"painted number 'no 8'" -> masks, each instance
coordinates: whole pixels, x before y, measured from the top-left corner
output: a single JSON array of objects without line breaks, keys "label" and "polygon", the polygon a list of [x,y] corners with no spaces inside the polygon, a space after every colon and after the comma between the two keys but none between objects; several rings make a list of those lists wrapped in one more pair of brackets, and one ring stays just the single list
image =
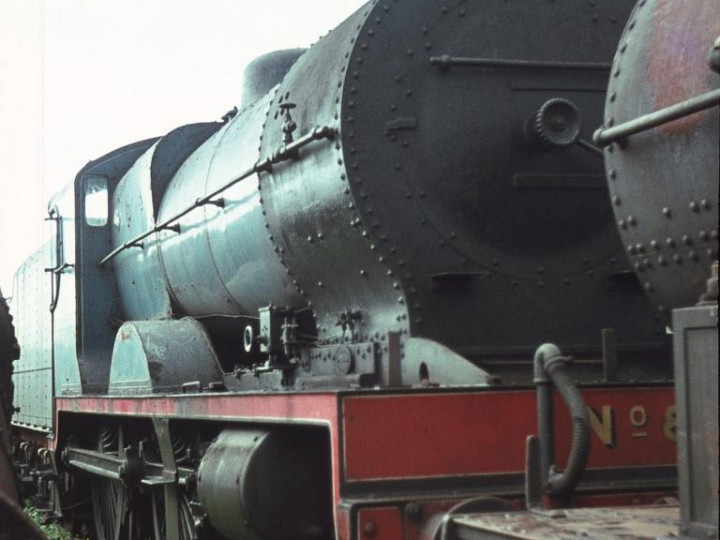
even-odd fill
[{"label": "painted number 'no 8'", "polygon": [[[615,410],[610,405],[603,405],[599,412],[591,408],[587,408],[592,430],[606,447],[615,448],[617,435]],[[648,429],[650,420],[647,410],[642,405],[637,405],[630,408],[627,418],[631,428],[630,435],[634,438],[647,438],[650,433]],[[672,442],[676,441],[676,409],[674,404],[665,409],[662,430],[663,435]]]}]

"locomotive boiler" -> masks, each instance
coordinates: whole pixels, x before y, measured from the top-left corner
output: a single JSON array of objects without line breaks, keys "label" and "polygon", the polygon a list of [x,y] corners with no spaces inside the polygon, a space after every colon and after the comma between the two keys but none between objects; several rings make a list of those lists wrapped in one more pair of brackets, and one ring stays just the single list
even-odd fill
[{"label": "locomotive boiler", "polygon": [[[617,232],[611,201],[633,199],[607,187],[601,151],[591,139],[600,124],[619,35],[633,5],[628,0],[519,2],[505,0],[434,2],[369,2],[309,49],[276,52],[255,61],[247,71],[242,105],[215,122],[183,126],[162,137],[134,143],[88,163],[48,207],[55,236],[18,271],[14,299],[23,354],[16,366],[17,405],[13,423],[23,442],[25,485],[46,494],[50,511],[60,512],[60,495],[78,513],[91,511],[97,538],[360,539],[436,538],[451,514],[515,509],[525,504],[526,437],[537,432],[535,383],[539,385],[540,452],[529,442],[526,454],[540,458],[547,505],[645,504],[675,493],[675,423],[667,313],[647,303],[648,281],[632,271],[640,241]],[[718,244],[708,223],[706,249],[695,254],[707,267]],[[534,363],[533,352],[549,341],[557,353]],[[708,217],[716,210],[710,193],[696,200]],[[556,384],[570,411],[554,406],[550,385]],[[633,209],[633,232],[646,224]]]},{"label": "locomotive boiler", "polygon": [[[252,100],[224,125],[187,126],[151,145],[108,190],[112,193],[106,227],[110,242],[93,248],[92,260],[108,268],[99,279],[106,290],[115,281],[119,300],[107,304],[106,318],[89,311],[89,324],[105,325],[115,312],[129,322],[193,316],[222,347],[214,346],[228,388],[417,384],[423,378],[439,383],[482,382],[505,375],[502,359],[532,352],[537,343],[550,338],[574,353],[599,350],[601,328],[616,328],[618,347],[651,350],[659,345],[658,326],[626,266],[610,215],[600,161],[583,145],[601,118],[601,98],[614,41],[597,37],[625,17],[627,6],[622,1],[557,19],[543,4],[536,13],[558,37],[546,39],[541,54],[532,43],[501,38],[514,17],[535,17],[523,6],[475,11],[466,6],[451,14],[431,6],[415,7],[404,14],[375,5],[371,14],[361,10],[300,57],[277,88]],[[159,334],[172,341],[189,331],[188,325],[133,322],[133,337]],[[381,340],[390,333],[398,336],[398,347],[414,351],[402,362],[392,359]],[[83,381],[84,388],[104,387],[108,374],[97,372],[98,380]],[[584,317],[567,317],[581,306],[594,306]],[[119,346],[134,346],[132,340],[116,342],[115,354],[123,354]],[[603,23],[593,24],[593,11],[603,11]],[[568,38],[577,44],[571,51],[565,45]],[[267,371],[252,370],[264,361]]]}]

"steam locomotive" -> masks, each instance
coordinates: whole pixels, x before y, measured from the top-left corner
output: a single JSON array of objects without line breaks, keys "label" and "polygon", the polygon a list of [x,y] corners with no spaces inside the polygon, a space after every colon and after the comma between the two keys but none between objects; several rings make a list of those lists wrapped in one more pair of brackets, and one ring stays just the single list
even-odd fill
[{"label": "steam locomotive", "polygon": [[[696,403],[686,385],[676,410],[671,342],[672,309],[695,304],[717,256],[718,59],[707,60],[720,28],[715,3],[641,0],[633,12],[630,0],[514,2],[372,0],[309,49],[273,52],[247,67],[242,105],[215,122],[182,126],[164,136],[128,145],[88,163],[47,208],[56,232],[17,272],[13,302],[22,354],[15,366],[15,455],[22,483],[53,512],[91,523],[97,539],[354,539],[497,538],[492,519],[525,520],[512,534],[530,538],[537,519],[568,520],[569,512],[664,502],[677,494],[676,445],[693,455],[693,467],[680,469],[680,495],[696,488],[679,518],[687,531],[717,532],[717,406]],[[704,328],[702,345],[689,332],[675,364],[717,376],[717,365],[706,359],[717,346],[717,305],[711,301],[692,327]],[[665,504],[650,520],[677,529],[677,507]],[[696,468],[714,465],[709,486],[701,485]],[[717,392],[711,378],[685,381]],[[691,420],[697,408],[707,413],[696,427]],[[691,445],[690,426],[704,444]],[[698,496],[710,506],[696,513]]]}]

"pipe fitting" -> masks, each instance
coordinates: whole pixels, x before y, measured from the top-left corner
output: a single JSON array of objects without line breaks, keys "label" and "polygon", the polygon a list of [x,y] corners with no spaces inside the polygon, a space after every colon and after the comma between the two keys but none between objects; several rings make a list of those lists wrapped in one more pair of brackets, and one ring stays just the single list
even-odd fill
[{"label": "pipe fitting", "polygon": [[546,343],[538,347],[534,355],[534,378],[533,382],[536,384],[550,381],[550,368],[559,362],[561,362],[567,365],[571,362],[571,358],[563,356],[561,350],[555,345],[551,343]]},{"label": "pipe fitting", "polygon": [[[541,476],[546,492],[555,495],[569,492],[577,485],[586,466],[589,454],[590,436],[589,419],[585,402],[569,374],[570,357],[563,356],[561,351],[555,344],[545,343],[537,349],[534,358],[534,381],[538,388],[538,422],[541,453]],[[556,473],[554,465],[554,438],[552,386],[557,389],[569,410],[572,422],[572,443],[565,470],[561,473]]]}]

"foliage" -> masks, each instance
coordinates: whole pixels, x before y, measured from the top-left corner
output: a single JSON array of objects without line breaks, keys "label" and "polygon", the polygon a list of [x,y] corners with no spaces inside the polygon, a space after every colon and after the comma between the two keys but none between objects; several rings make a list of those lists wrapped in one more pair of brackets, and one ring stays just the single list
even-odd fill
[{"label": "foliage", "polygon": [[25,512],[39,527],[49,540],[84,540],[80,537],[74,536],[61,525],[55,522],[45,514],[36,508],[31,506],[25,506]]}]

